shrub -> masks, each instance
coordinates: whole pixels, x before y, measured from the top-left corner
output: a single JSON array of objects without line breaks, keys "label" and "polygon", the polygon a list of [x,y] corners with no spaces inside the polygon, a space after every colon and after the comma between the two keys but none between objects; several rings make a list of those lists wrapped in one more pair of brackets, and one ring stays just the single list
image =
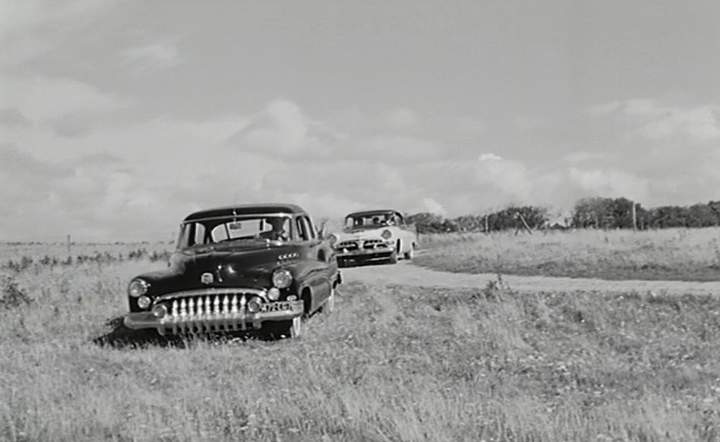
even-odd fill
[{"label": "shrub", "polygon": [[21,289],[19,288],[17,283],[12,276],[5,276],[0,284],[0,309],[9,309],[18,307],[32,303],[32,299]]}]

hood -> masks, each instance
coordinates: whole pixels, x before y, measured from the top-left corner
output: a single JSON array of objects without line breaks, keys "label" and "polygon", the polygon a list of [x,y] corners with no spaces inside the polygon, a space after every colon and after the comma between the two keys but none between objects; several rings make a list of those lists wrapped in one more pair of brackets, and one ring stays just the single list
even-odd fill
[{"label": "hood", "polygon": [[[253,247],[232,247],[214,248],[206,247],[179,251],[171,257],[170,268],[166,271],[147,273],[140,276],[150,282],[153,296],[177,291],[217,287],[269,288],[271,284],[271,274],[276,268],[294,263],[300,256],[301,251],[299,247],[285,244],[281,245],[264,245]],[[213,274],[213,282],[209,284],[201,283],[201,276],[205,273]]]}]

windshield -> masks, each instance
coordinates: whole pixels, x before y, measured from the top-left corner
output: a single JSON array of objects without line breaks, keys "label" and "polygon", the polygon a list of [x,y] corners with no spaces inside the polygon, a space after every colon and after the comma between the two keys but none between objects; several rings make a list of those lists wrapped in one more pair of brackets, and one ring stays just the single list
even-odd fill
[{"label": "windshield", "polygon": [[378,213],[373,213],[358,215],[348,216],[345,221],[345,229],[348,230],[364,228],[370,228],[381,227],[391,225],[397,225],[399,221],[393,212],[380,212]]},{"label": "windshield", "polygon": [[188,222],[182,224],[177,246],[178,249],[201,245],[208,245],[244,241],[289,241],[293,239],[293,233],[291,229],[291,216],[279,215],[277,216],[247,216],[200,220]]}]

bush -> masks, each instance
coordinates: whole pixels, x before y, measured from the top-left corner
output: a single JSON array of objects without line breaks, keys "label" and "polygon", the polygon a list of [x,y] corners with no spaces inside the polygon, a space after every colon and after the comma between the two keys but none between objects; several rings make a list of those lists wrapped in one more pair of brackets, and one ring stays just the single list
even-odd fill
[{"label": "bush", "polygon": [[7,309],[19,307],[23,305],[27,305],[32,303],[32,299],[22,290],[19,288],[17,283],[12,276],[5,276],[0,284],[0,309]]}]

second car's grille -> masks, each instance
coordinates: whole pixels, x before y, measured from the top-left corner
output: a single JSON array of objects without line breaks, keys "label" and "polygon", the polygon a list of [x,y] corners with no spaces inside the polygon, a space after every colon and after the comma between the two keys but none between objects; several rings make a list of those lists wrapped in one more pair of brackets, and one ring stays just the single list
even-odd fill
[{"label": "second car's grille", "polygon": [[365,240],[363,247],[365,249],[369,249],[382,248],[386,247],[386,245],[382,240],[376,239]]},{"label": "second car's grille", "polygon": [[337,249],[351,251],[359,249],[360,247],[357,241],[343,241],[338,244]]}]

